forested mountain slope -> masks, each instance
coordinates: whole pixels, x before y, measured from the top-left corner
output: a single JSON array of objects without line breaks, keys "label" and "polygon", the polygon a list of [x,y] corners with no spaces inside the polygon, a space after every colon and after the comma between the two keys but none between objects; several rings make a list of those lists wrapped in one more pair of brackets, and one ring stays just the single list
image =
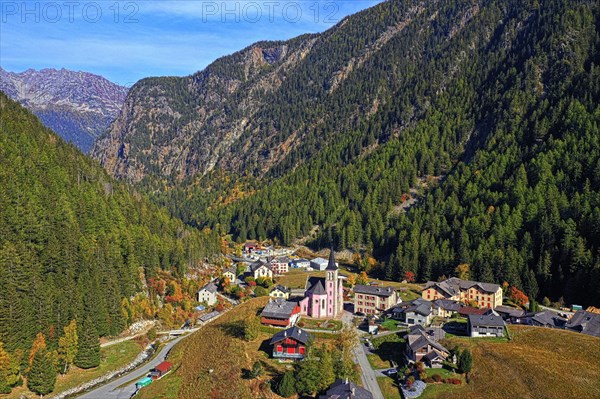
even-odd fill
[{"label": "forested mountain slope", "polygon": [[[190,78],[154,78],[137,84],[109,134],[99,141],[95,153],[112,173],[136,181],[145,180],[164,204],[190,224],[215,226],[239,239],[276,237],[286,243],[309,232],[315,224],[323,227],[316,244],[333,239],[337,246],[368,250],[385,262],[384,272],[389,278],[400,279],[405,271],[414,271],[420,281],[451,275],[458,263],[471,263],[472,279],[510,283],[535,298],[563,296],[568,303],[600,304],[600,138],[599,3],[592,1],[533,1],[479,0],[418,2],[392,0],[350,17],[323,34],[300,37],[286,43],[261,43],[222,59]],[[424,176],[444,176],[407,214],[398,210],[402,195]],[[250,61],[258,59],[261,68],[253,68]]]},{"label": "forested mountain slope", "polygon": [[73,143],[86,153],[90,150],[95,139],[107,129],[118,113],[125,99],[128,89],[109,81],[103,77],[90,73],[78,71],[49,69],[36,70],[30,69],[20,73],[7,72],[0,67],[0,90],[16,101],[20,103],[36,114],[45,125],[56,132],[67,141]]},{"label": "forested mountain slope", "polygon": [[155,276],[159,270],[170,270],[180,276],[206,256],[218,252],[220,242],[217,236],[188,228],[123,184],[115,181],[99,166],[42,124],[33,114],[0,92],[0,288],[0,341],[11,354],[18,350],[28,351],[37,333],[43,333],[50,349],[55,349],[63,328],[73,319],[80,325],[84,317],[91,317],[99,336],[118,334],[126,327],[127,313],[122,306],[122,299],[146,290],[146,279]]}]

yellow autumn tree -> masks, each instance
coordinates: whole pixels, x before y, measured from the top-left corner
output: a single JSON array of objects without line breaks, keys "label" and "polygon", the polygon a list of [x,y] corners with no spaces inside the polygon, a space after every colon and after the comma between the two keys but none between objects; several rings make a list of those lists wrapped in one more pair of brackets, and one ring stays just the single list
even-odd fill
[{"label": "yellow autumn tree", "polygon": [[459,278],[465,280],[469,280],[470,278],[470,265],[465,263],[461,264],[460,264],[455,268],[455,272]]},{"label": "yellow autumn tree", "polygon": [[58,349],[58,354],[60,362],[64,364],[63,370],[63,374],[65,374],[73,363],[77,354],[78,348],[78,338],[76,321],[72,319],[68,326],[64,326],[64,335],[59,338]]}]

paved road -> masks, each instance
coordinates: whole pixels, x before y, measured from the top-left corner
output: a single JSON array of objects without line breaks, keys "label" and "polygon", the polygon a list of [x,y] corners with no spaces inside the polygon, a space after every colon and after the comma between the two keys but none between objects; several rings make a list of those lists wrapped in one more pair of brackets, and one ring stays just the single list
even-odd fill
[{"label": "paved road", "polygon": [[[361,378],[364,387],[372,393],[374,399],[384,399],[382,392],[376,379],[376,377],[381,376],[382,374],[373,370],[368,360],[365,352],[364,345],[359,341],[354,348],[354,354],[355,360],[359,365],[361,369]],[[345,310],[342,317],[342,321],[353,328],[352,321],[353,314]]]},{"label": "paved road", "polygon": [[[163,361],[164,361],[168,353],[174,345],[189,335],[185,335],[177,338],[167,343],[160,351],[157,356],[153,358],[150,362],[145,363],[139,368],[130,373],[97,388],[78,397],[81,399],[129,399],[135,392],[135,382],[144,377],[149,373],[149,370],[153,368]],[[123,388],[118,388],[118,387],[132,380],[133,383]]]}]

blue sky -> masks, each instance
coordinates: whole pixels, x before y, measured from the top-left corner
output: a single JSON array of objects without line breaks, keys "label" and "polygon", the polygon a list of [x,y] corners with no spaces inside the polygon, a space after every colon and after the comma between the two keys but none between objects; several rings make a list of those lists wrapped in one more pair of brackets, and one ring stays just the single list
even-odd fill
[{"label": "blue sky", "polygon": [[380,0],[267,0],[263,1],[241,0],[214,1],[196,0],[151,0],[133,1],[97,0],[20,1],[0,0],[0,66],[9,71],[19,72],[29,68],[63,68],[86,71],[100,74],[117,83],[130,86],[141,78],[149,76],[187,75],[203,68],[218,57],[234,52],[260,40],[283,40],[305,33],[320,32],[329,28],[345,16],[377,4]]}]

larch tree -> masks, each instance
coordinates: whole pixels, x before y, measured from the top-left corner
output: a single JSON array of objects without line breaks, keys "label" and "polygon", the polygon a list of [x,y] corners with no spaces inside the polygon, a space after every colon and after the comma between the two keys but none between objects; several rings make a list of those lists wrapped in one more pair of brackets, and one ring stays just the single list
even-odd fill
[{"label": "larch tree", "polygon": [[77,324],[75,320],[72,320],[68,325],[64,327],[64,335],[59,338],[58,351],[61,362],[65,364],[64,365],[62,373],[65,374],[68,370],[75,360],[78,350],[78,343]]}]

